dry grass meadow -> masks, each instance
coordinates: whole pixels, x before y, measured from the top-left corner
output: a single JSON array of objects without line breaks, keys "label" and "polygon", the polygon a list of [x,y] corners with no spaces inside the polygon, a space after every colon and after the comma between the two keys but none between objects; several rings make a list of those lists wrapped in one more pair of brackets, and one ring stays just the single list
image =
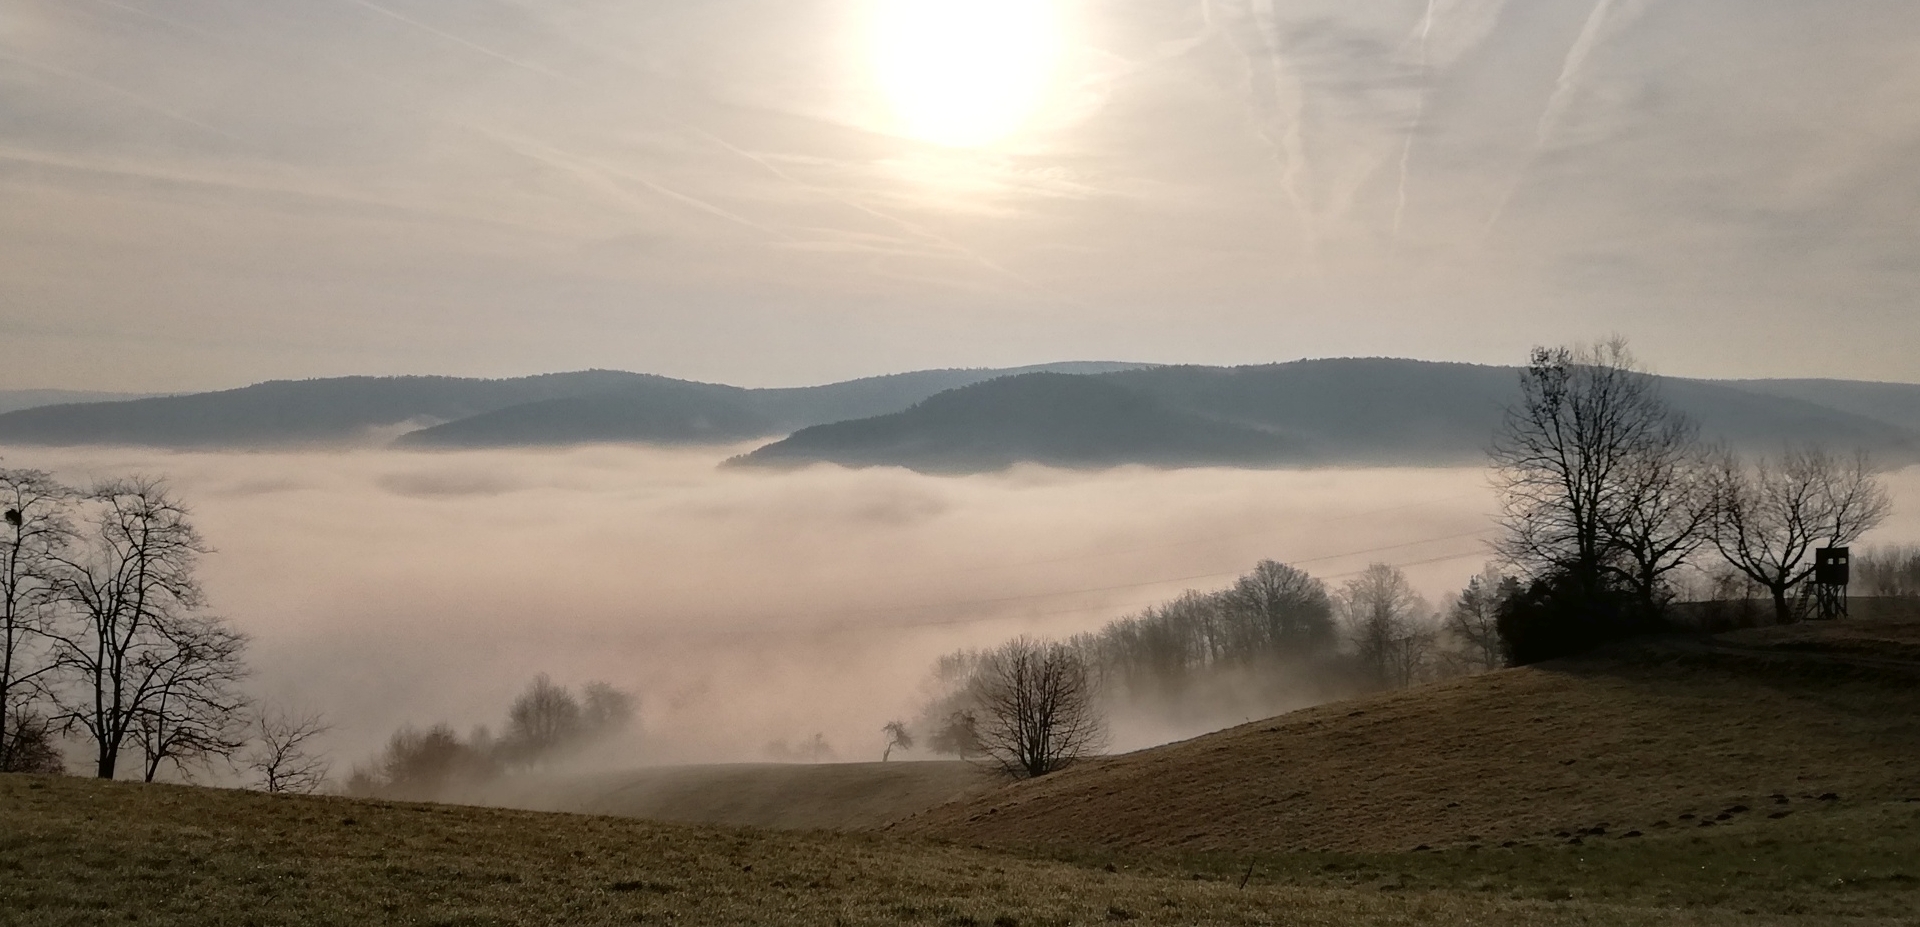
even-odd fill
[{"label": "dry grass meadow", "polygon": [[[1088,764],[1040,781],[968,795],[880,831],[799,831],[678,824],[613,817],[0,775],[0,925],[306,925],[917,924],[963,927],[1126,923],[1252,925],[1920,925],[1920,676],[1874,640],[1903,641],[1907,632],[1843,627],[1742,636],[1704,647],[1654,645],[1546,668],[1514,671],[1314,709],[1185,743]],[[742,804],[757,815],[816,786],[858,806],[860,769],[780,774],[777,787]],[[657,775],[648,794],[673,794]]]}]

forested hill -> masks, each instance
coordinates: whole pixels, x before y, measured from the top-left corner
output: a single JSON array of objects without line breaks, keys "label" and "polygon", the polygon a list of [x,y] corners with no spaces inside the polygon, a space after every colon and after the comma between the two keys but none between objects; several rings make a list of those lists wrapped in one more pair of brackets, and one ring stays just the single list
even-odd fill
[{"label": "forested hill", "polygon": [[929,370],[805,388],[749,389],[619,371],[595,370],[496,380],[443,377],[360,377],[268,382],[225,391],[108,402],[68,402],[0,413],[0,443],[48,445],[122,445],[243,448],[389,441],[401,434],[405,445],[420,447],[524,446],[606,442],[669,444],[731,442],[779,436],[809,425],[903,410],[939,392],[1001,376],[1037,371],[1096,373],[1127,369],[1138,365],[1087,362],[1009,369]]},{"label": "forested hill", "polygon": [[[1020,461],[1093,467],[1119,464],[1252,466],[1439,465],[1480,463],[1506,406],[1517,394],[1518,372],[1509,368],[1385,359],[1336,359],[1238,368],[1155,367],[1077,378],[1071,388],[1060,378],[1025,376],[959,389],[893,415],[808,428],[735,461],[747,465],[787,466],[822,461],[854,466],[895,465],[931,472],[995,470]],[[1777,385],[1765,392],[1732,383],[1667,378],[1662,389],[1673,405],[1700,421],[1705,437],[1742,449],[1775,450],[1790,440],[1869,450],[1889,463],[1920,459],[1920,432],[1887,420],[1785,394]],[[1920,387],[1874,384],[1876,400],[1920,415]]]}]

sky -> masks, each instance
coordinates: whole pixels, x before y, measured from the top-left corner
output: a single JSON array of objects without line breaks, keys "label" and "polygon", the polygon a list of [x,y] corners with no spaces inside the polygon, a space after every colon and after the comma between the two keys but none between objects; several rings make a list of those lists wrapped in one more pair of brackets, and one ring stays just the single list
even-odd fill
[{"label": "sky", "polygon": [[1529,345],[1623,334],[1658,371],[1697,376],[1824,376],[1920,382],[1920,55],[1920,6],[1895,0],[935,0],[0,0],[0,387],[191,391],[285,377],[418,373],[501,376],[601,366],[746,385],[799,385],[916,368],[1094,359],[1232,364],[1354,354],[1518,363]]}]

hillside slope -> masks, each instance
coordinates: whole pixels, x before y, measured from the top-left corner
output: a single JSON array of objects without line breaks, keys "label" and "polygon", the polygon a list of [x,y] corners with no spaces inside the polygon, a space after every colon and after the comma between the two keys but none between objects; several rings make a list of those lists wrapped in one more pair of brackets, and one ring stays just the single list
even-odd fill
[{"label": "hillside slope", "polygon": [[533,402],[602,391],[650,379],[638,374],[597,370],[500,380],[481,380],[446,377],[353,377],[299,381],[271,381],[233,390],[122,401],[47,406],[0,414],[0,442],[45,445],[137,445],[167,447],[255,447],[362,441],[372,432],[423,420],[443,421]]},{"label": "hillside slope", "polygon": [[525,777],[472,797],[478,803],[530,809],[619,816],[686,823],[798,830],[855,830],[876,828],[910,815],[1000,785],[999,779],[972,763],[920,762],[675,766],[589,776],[555,778]]},{"label": "hillside slope", "polygon": [[1090,924],[1241,925],[1421,925],[1425,927],[1653,927],[1659,925],[1718,927],[1886,927],[1911,924],[1912,832],[1920,817],[1902,805],[1868,814],[1832,813],[1788,821],[1774,840],[1740,827],[1719,828],[1710,840],[1643,841],[1607,847],[1551,847],[1473,854],[1404,854],[1391,858],[1308,857],[1246,871],[1221,872],[1198,859],[1171,864],[1075,865],[973,849],[846,835],[712,829],[613,818],[296,796],[0,774],[0,923],[25,927],[79,927],[111,923],[196,927],[346,927],[369,924],[506,925],[932,925],[954,927]]},{"label": "hillside slope", "polygon": [[1036,372],[1063,373],[1103,373],[1139,367],[1123,363],[1075,362],[1010,369],[950,369],[918,371],[809,387],[749,389],[656,378],[603,391],[513,406],[414,431],[396,441],[399,446],[417,448],[460,448],[552,446],[594,443],[639,443],[662,444],[723,443],[785,434],[812,425],[876,416],[899,411],[945,391],[1004,376]]},{"label": "hillside slope", "polygon": [[[1844,802],[1920,801],[1920,662],[1902,673],[1790,656],[1820,630],[1742,633],[1723,651],[1651,644],[1601,657],[1508,671],[1314,708],[1172,745],[1099,761],[927,812],[895,826],[897,832],[985,844],[1230,852],[1314,850],[1378,851],[1622,838],[1777,816]],[[1920,624],[1860,624],[1827,628],[1857,652],[1863,641],[1881,640],[1892,653],[1920,638]]]},{"label": "hillside slope", "polygon": [[[1376,358],[1317,360],[1249,367],[1157,367],[1092,376],[1069,392],[1028,376],[964,387],[897,414],[804,430],[746,456],[746,463],[789,465],[818,461],[854,466],[893,465],[933,472],[975,472],[1027,461],[1080,467],[1121,464],[1257,466],[1345,465],[1428,466],[1478,464],[1517,392],[1518,372],[1511,368]],[[1757,393],[1710,381],[1662,378],[1661,389],[1675,408],[1699,421],[1704,437],[1743,450],[1774,451],[1789,440],[1868,450],[1890,463],[1920,459],[1920,433],[1882,420],[1789,396]],[[1098,454],[1087,450],[1098,433]]]},{"label": "hillside slope", "polygon": [[736,460],[741,465],[774,466],[823,460],[852,465],[899,465],[926,472],[972,472],[1001,469],[1024,462],[1064,467],[1101,467],[1135,463],[1159,466],[1247,466],[1282,461],[1305,463],[1304,447],[1282,435],[1173,408],[1147,395],[1099,377],[1040,373],[998,379],[934,396],[905,412],[808,428]]}]

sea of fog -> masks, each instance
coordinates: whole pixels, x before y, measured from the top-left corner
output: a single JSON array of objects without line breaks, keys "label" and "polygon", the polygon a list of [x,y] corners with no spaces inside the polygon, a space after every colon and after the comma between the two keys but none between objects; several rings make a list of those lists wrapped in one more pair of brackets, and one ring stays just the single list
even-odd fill
[{"label": "sea of fog", "polygon": [[[895,469],[770,471],[720,468],[740,447],[679,450],[600,447],[555,451],[413,452],[383,451],[184,453],[129,449],[13,449],[5,465],[49,469],[75,483],[131,473],[165,476],[187,501],[212,547],[202,571],[214,608],[252,636],[253,694],[267,702],[324,713],[334,726],[327,748],[339,769],[369,758],[400,724],[498,725],[512,697],[538,672],[570,685],[600,679],[640,695],[644,730],[621,763],[763,760],[769,743],[824,736],[840,760],[878,759],[884,722],[916,714],[933,659],[956,648],[989,645],[1019,634],[1071,635],[1192,589],[1217,589],[1265,557],[1296,564],[1335,585],[1375,560],[1403,566],[1422,593],[1440,603],[1486,562],[1495,498],[1482,469],[1370,469],[1289,471],[1116,469],[1092,474],[1030,467],[979,477],[931,477]],[[1119,723],[1112,746],[1123,750],[1198,732]],[[1920,518],[1905,504],[1879,538],[1920,541]],[[1898,501],[1920,499],[1920,467],[1890,476]]]}]

